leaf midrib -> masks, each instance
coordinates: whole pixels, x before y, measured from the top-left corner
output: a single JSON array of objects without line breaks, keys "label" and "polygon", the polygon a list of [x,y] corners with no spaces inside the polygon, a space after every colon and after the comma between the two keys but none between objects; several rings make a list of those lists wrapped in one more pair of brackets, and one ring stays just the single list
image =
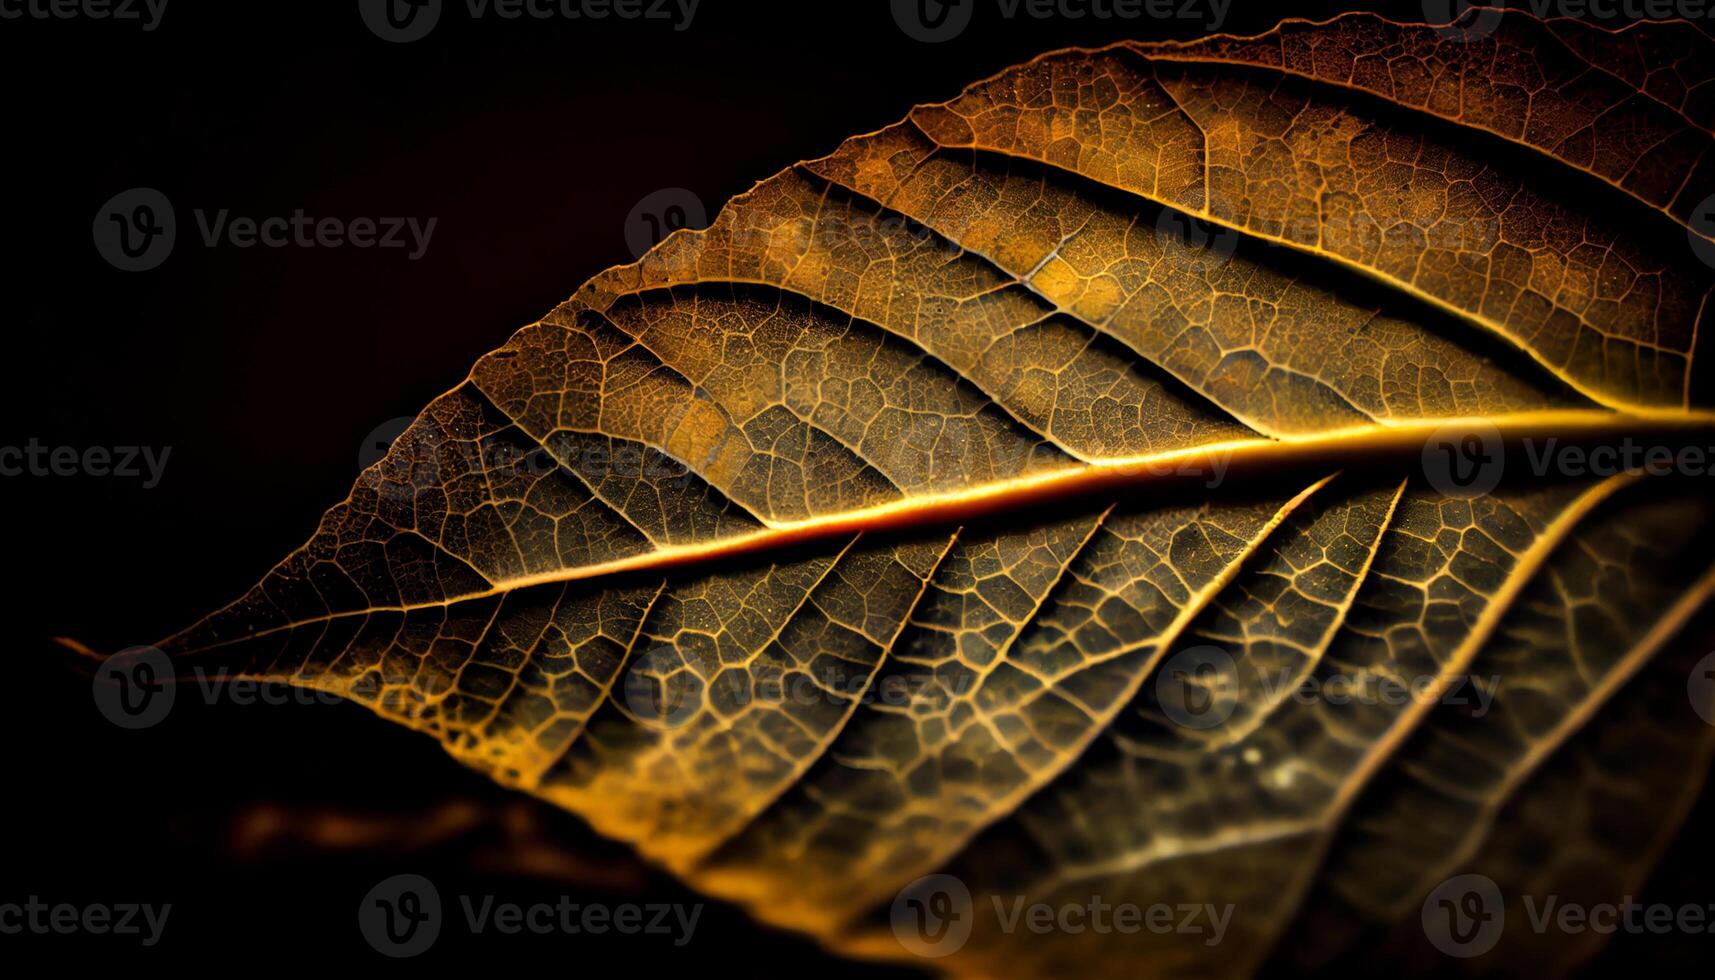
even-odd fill
[{"label": "leaf midrib", "polygon": [[[614,560],[492,581],[489,589],[421,603],[374,605],[299,619],[215,643],[183,649],[185,656],[248,642],[268,635],[354,616],[445,608],[533,587],[674,570],[779,553],[810,544],[866,533],[892,533],[915,528],[954,526],[1069,498],[1135,491],[1142,487],[1208,486],[1209,475],[1220,472],[1222,486],[1251,484],[1255,473],[1309,466],[1324,466],[1323,476],[1352,463],[1373,466],[1385,460],[1399,464],[1395,472],[1408,473],[1422,466],[1418,457],[1427,441],[1442,429],[1493,432],[1506,442],[1555,439],[1565,442],[1614,442],[1657,436],[1681,442],[1700,432],[1715,440],[1715,411],[1616,413],[1594,409],[1519,413],[1488,418],[1451,418],[1335,430],[1310,436],[1239,439],[1040,472],[960,490],[914,496],[869,507],[795,521],[771,523],[761,530],[696,544],[670,546]],[[195,631],[195,626],[161,642],[162,647]]]}]

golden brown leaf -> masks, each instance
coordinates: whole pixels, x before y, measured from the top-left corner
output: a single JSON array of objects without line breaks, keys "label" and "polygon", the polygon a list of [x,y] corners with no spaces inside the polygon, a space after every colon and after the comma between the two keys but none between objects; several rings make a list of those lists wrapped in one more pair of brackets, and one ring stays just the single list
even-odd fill
[{"label": "golden brown leaf", "polygon": [[[1604,837],[1615,754],[1651,737],[1691,762],[1631,771],[1642,791],[1683,797],[1708,760],[1708,732],[1640,707],[1685,678],[1678,639],[1709,598],[1715,503],[1701,483],[1619,467],[1609,475],[1529,470],[1542,443],[1702,445],[1715,430],[1691,366],[1715,276],[1690,247],[1686,217],[1711,186],[1707,39],[1680,24],[1609,33],[1508,15],[1486,40],[1356,16],[1267,35],[1048,54],[766,181],[728,205],[708,230],[677,233],[635,264],[602,273],[435,401],[296,551],[239,601],[161,644],[174,657],[349,695],[504,782],[561,805],[707,891],[856,955],[910,959],[898,912],[922,875],[951,874],[970,897],[941,967],[979,973],[1245,974],[1273,950],[1304,964],[1352,953],[1366,928],[1413,937],[1423,897],[1451,874],[1478,867],[1509,888],[1562,887],[1590,841],[1619,850],[1605,876],[1629,884],[1679,810],[1658,811],[1654,829]],[[1019,930],[1006,909],[1113,904],[1226,907],[1221,934]],[[1445,485],[1433,461],[1470,431],[1506,445],[1506,476],[1467,494]],[[1566,866],[1526,868],[1524,848],[1565,848]],[[1541,814],[1572,815],[1551,834]]]}]

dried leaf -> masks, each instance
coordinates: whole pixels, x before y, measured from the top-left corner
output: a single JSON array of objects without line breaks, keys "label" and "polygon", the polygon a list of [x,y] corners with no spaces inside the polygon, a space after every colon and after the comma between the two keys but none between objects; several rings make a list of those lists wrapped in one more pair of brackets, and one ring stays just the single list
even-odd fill
[{"label": "dried leaf", "polygon": [[[1450,875],[1481,868],[1511,889],[1569,874],[1581,846],[1617,850],[1607,876],[1628,883],[1684,808],[1652,808],[1653,830],[1613,831],[1615,780],[1682,800],[1706,769],[1711,739],[1690,714],[1678,651],[1715,584],[1713,500],[1702,484],[1620,468],[1609,476],[1530,471],[1545,442],[1698,444],[1713,429],[1691,367],[1715,274],[1696,257],[1688,215],[1714,190],[1709,40],[1683,24],[1647,24],[1615,33],[1507,14],[1482,37],[1355,16],[1263,36],[1052,53],[766,181],[728,205],[708,230],[676,233],[636,264],[602,273],[435,401],[296,551],[240,600],[161,645],[174,657],[346,694],[438,740],[458,759],[574,812],[705,890],[858,956],[911,958],[895,897],[921,875],[951,874],[970,896],[936,962],[957,972],[1199,975],[1252,973],[1272,950],[1303,964],[1356,954],[1373,933],[1416,938],[1424,896]],[[1228,907],[1221,934],[1007,929],[1005,909],[1091,902]],[[1451,485],[1436,460],[1467,461],[1467,433],[1506,463],[1471,493]],[[1663,765],[1613,768],[1649,739]],[[1567,855],[1567,868],[1524,864],[1522,850]],[[1675,689],[1674,710],[1644,709]]]}]

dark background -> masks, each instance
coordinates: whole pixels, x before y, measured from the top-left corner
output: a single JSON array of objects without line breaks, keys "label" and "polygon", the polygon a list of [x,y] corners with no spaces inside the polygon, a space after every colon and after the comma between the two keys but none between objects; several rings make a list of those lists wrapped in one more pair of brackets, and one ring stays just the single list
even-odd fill
[{"label": "dark background", "polygon": [[[0,479],[4,532],[6,804],[0,822],[0,901],[173,903],[164,941],[135,963],[270,972],[379,963],[356,931],[357,902],[374,882],[402,870],[429,875],[447,898],[464,891],[526,902],[568,894],[609,901],[697,901],[560,812],[505,792],[447,759],[434,743],[345,705],[243,705],[183,696],[163,725],[132,733],[105,722],[85,679],[48,638],[70,635],[103,652],[154,641],[231,599],[304,539],[356,476],[368,434],[459,382],[472,362],[605,267],[632,259],[623,230],[633,205],[660,188],[687,187],[710,208],[795,161],[828,153],[843,137],[897,122],[913,103],[951,98],[964,84],[1057,46],[1200,32],[1194,22],[1000,20],[987,2],[959,40],[927,46],[904,35],[883,0],[780,3],[704,0],[686,32],[657,21],[470,21],[457,0],[425,41],[383,43],[361,24],[354,0],[265,3],[172,0],[158,29],[81,20],[0,21],[5,222],[0,223],[0,319],[7,367],[0,383],[0,445],[173,447],[162,484],[89,476]],[[505,969],[520,952],[575,969],[710,967],[838,974],[865,972],[711,904],[691,945],[679,950],[649,937],[469,939],[450,927],[428,959]],[[427,255],[413,263],[399,250],[203,247],[191,211],[243,215],[437,217]],[[150,273],[118,272],[92,246],[91,220],[110,196],[138,185],[160,189],[176,206],[180,233],[172,258]],[[19,952],[74,962],[132,957],[133,938],[0,936],[0,957]],[[1672,854],[1653,889],[1667,900],[1711,900],[1704,849],[1694,840]],[[1348,5],[1236,0],[1225,30],[1264,30],[1283,14],[1323,17]],[[1606,959],[1630,964],[1668,954],[1626,939]],[[1706,799],[1687,826],[1704,828],[1715,809]]]}]

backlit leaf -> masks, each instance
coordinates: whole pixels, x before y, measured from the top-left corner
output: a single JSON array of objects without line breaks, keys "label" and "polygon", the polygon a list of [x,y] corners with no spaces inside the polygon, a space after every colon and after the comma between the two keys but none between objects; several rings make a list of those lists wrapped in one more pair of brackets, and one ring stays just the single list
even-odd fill
[{"label": "backlit leaf", "polygon": [[[970,898],[939,967],[978,974],[1230,975],[1425,947],[1419,907],[1451,875],[1483,872],[1505,891],[1635,886],[1702,779],[1713,740],[1685,700],[1686,651],[1707,636],[1715,499],[1697,478],[1645,472],[1636,458],[1602,472],[1532,462],[1558,445],[1705,445],[1715,430],[1692,365],[1715,274],[1697,255],[1691,212],[1714,191],[1710,42],[1685,24],[1646,24],[1618,32],[1492,13],[1486,34],[1352,16],[1265,35],[1051,53],[775,176],[730,203],[707,230],[677,232],[636,264],[601,273],[432,403],[310,538],[238,601],[160,645],[174,658],[350,695],[501,781],[568,809],[704,890],[855,956],[911,960],[894,897],[925,874],[953,875]],[[1008,928],[1005,909],[1086,906],[1092,901],[1228,909],[1220,933]],[[1465,432],[1482,432],[1505,469],[1468,494],[1448,485],[1435,460],[1469,461]],[[1497,956],[1570,968],[1589,950],[1511,933]]]}]

